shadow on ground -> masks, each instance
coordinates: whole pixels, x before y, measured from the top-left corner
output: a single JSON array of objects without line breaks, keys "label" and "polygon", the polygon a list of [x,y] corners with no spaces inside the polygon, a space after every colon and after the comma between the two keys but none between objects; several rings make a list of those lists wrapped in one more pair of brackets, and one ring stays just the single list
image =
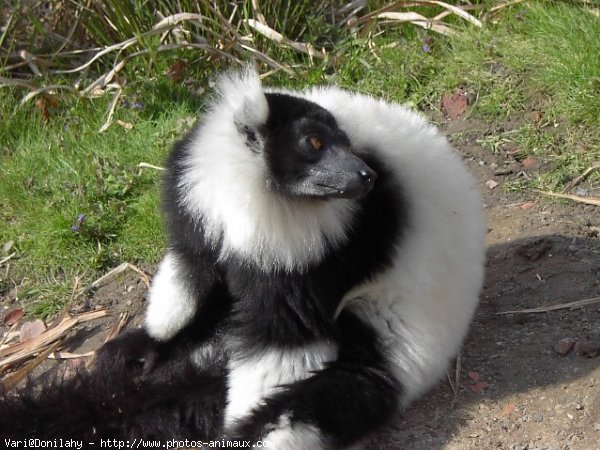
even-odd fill
[{"label": "shadow on ground", "polygon": [[[600,295],[600,244],[599,240],[557,235],[531,237],[489,246],[485,286],[472,328],[463,348],[461,377],[456,399],[449,382],[445,381],[397,418],[392,425],[371,442],[370,450],[395,449],[427,450],[448,449],[600,449],[600,358],[596,355],[600,344],[600,303],[576,309],[564,309],[541,313],[497,315],[499,312],[532,308],[580,300]],[[561,356],[555,346],[564,338],[572,338],[580,343],[576,350]],[[476,387],[474,379],[477,375],[481,384]]]}]

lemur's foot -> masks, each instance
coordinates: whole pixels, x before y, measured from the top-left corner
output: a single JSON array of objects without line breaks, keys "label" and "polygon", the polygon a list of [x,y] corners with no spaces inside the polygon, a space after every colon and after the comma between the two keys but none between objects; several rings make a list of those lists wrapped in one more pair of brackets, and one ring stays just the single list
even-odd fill
[{"label": "lemur's foot", "polygon": [[95,366],[99,368],[109,368],[112,370],[122,370],[133,371],[134,376],[147,375],[155,366],[159,357],[158,342],[142,329],[127,332],[105,343],[96,353]]}]

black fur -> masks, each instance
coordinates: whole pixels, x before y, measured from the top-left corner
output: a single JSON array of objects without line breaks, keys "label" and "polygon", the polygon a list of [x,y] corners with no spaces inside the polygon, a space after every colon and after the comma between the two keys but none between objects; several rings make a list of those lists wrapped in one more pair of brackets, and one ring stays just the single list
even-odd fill
[{"label": "black fur", "polygon": [[[339,249],[331,245],[322,260],[305,269],[267,271],[233,255],[217,260],[221,244],[205,240],[201,217],[193,217],[183,206],[180,180],[184,173],[183,163],[197,133],[202,133],[202,124],[174,147],[167,164],[168,170],[164,181],[163,202],[171,250],[181,266],[180,281],[196,296],[199,307],[195,319],[171,341],[158,344],[143,331],[128,334],[102,348],[96,370],[16,402],[9,400],[0,401],[0,435],[18,437],[50,437],[175,438],[214,439],[222,436],[222,417],[226,393],[226,361],[230,353],[251,358],[270,348],[290,349],[317,342],[337,342],[340,356],[325,369],[271,397],[233,430],[228,430],[228,438],[259,440],[272,428],[283,413],[292,421],[317,426],[331,449],[352,444],[384,422],[395,412],[400,388],[389,371],[373,330],[352,314],[343,311],[336,321],[334,314],[346,292],[377,274],[390,263],[408,220],[409,207],[398,184],[381,161],[367,155],[366,149],[350,149],[350,142],[327,110],[305,100],[282,94],[267,94],[269,118],[259,130],[241,129],[250,151],[254,151],[258,132],[266,145],[264,152],[273,187],[283,196],[315,197],[312,201],[326,201],[331,197],[358,198],[358,211],[348,229],[348,238]],[[190,361],[192,351],[203,344],[218,350],[215,358],[199,368]],[[311,148],[306,138],[319,135],[324,149]],[[310,167],[322,168],[319,178],[311,172]]]}]

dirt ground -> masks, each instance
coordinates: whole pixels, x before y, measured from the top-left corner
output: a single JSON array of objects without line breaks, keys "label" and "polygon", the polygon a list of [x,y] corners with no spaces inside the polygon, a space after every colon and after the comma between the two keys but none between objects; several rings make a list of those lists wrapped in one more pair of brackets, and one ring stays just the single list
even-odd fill
[{"label": "dirt ground", "polygon": [[[454,389],[450,381],[446,380],[394,420],[392,424],[372,439],[368,446],[372,450],[395,449],[428,450],[442,449],[585,450],[600,449],[600,303],[539,313],[498,313],[571,302],[600,296],[600,208],[572,202],[557,202],[533,192],[507,193],[502,187],[503,182],[522,176],[535,176],[536,167],[526,168],[506,152],[493,153],[476,144],[477,134],[465,133],[472,138],[455,143],[479,181],[488,217],[488,248],[487,275],[480,306],[462,352],[458,386]],[[121,312],[127,311],[130,319],[129,327],[140,326],[146,286],[137,273],[129,271],[104,284],[80,306],[83,310],[106,306],[113,317],[88,324],[76,333],[69,350],[81,352],[96,348],[103,340]],[[479,125],[459,120],[446,128],[449,135]],[[493,189],[485,184],[490,180],[500,183]],[[449,379],[456,380],[454,368],[450,368]]]},{"label": "dirt ground", "polygon": [[[536,167],[526,169],[507,152],[501,151],[495,155],[474,143],[481,136],[472,135],[472,139],[455,142],[476,176],[484,199],[488,222],[486,280],[479,307],[461,355],[460,378],[456,396],[449,380],[444,382],[398,417],[383,433],[372,440],[370,450],[396,449],[425,450],[507,449],[514,450],[600,450],[600,302],[585,307],[524,314],[497,314],[501,312],[528,309],[600,297],[600,207],[576,203],[559,203],[534,192],[508,193],[502,190],[502,183],[520,176],[535,176]],[[449,133],[466,130],[472,126],[468,121],[448,126]],[[490,179],[500,184],[491,190],[486,184]],[[451,368],[449,376],[453,381],[456,375]]]}]

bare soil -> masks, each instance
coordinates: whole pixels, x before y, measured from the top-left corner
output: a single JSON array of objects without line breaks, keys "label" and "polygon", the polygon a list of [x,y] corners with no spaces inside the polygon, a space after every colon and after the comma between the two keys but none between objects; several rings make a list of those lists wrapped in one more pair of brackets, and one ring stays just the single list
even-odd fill
[{"label": "bare soil", "polygon": [[[600,450],[600,302],[584,307],[536,313],[497,314],[501,312],[534,308],[581,300],[600,296],[600,208],[578,203],[557,202],[534,192],[506,193],[501,186],[506,180],[521,176],[532,176],[544,167],[527,169],[506,152],[493,153],[476,145],[475,141],[482,136],[481,126],[464,120],[447,126],[448,133],[478,128],[469,140],[455,142],[476,176],[485,202],[488,222],[486,280],[479,307],[461,355],[459,383],[455,394],[449,381],[445,381],[401,414],[383,433],[372,440],[370,450],[397,449],[426,450],[506,449],[517,450]],[[490,179],[499,182],[492,190],[486,184]],[[450,368],[449,379],[455,380],[454,368]]]},{"label": "bare soil", "polygon": [[[486,282],[472,328],[461,353],[458,386],[446,380],[396,418],[392,424],[372,439],[368,446],[372,450],[394,449],[433,450],[437,449],[586,450],[600,449],[600,302],[584,307],[562,309],[540,313],[498,313],[570,302],[600,296],[600,208],[572,202],[558,202],[534,192],[507,193],[502,186],[507,180],[522,176],[533,176],[545,167],[526,168],[506,152],[493,153],[476,144],[476,140],[490,131],[480,124],[459,119],[445,126],[449,135],[462,131],[478,131],[463,134],[471,137],[454,142],[476,176],[483,194],[488,218],[488,253]],[[110,280],[89,296],[80,306],[83,310],[107,307],[113,317],[81,326],[67,347],[68,351],[83,352],[97,348],[104,340],[121,312],[127,311],[130,318],[129,327],[141,326],[146,287],[137,273],[129,271]],[[485,184],[491,179],[500,184],[492,189]],[[455,380],[454,368],[449,369],[449,379]],[[44,364],[44,371],[56,365]]]}]

